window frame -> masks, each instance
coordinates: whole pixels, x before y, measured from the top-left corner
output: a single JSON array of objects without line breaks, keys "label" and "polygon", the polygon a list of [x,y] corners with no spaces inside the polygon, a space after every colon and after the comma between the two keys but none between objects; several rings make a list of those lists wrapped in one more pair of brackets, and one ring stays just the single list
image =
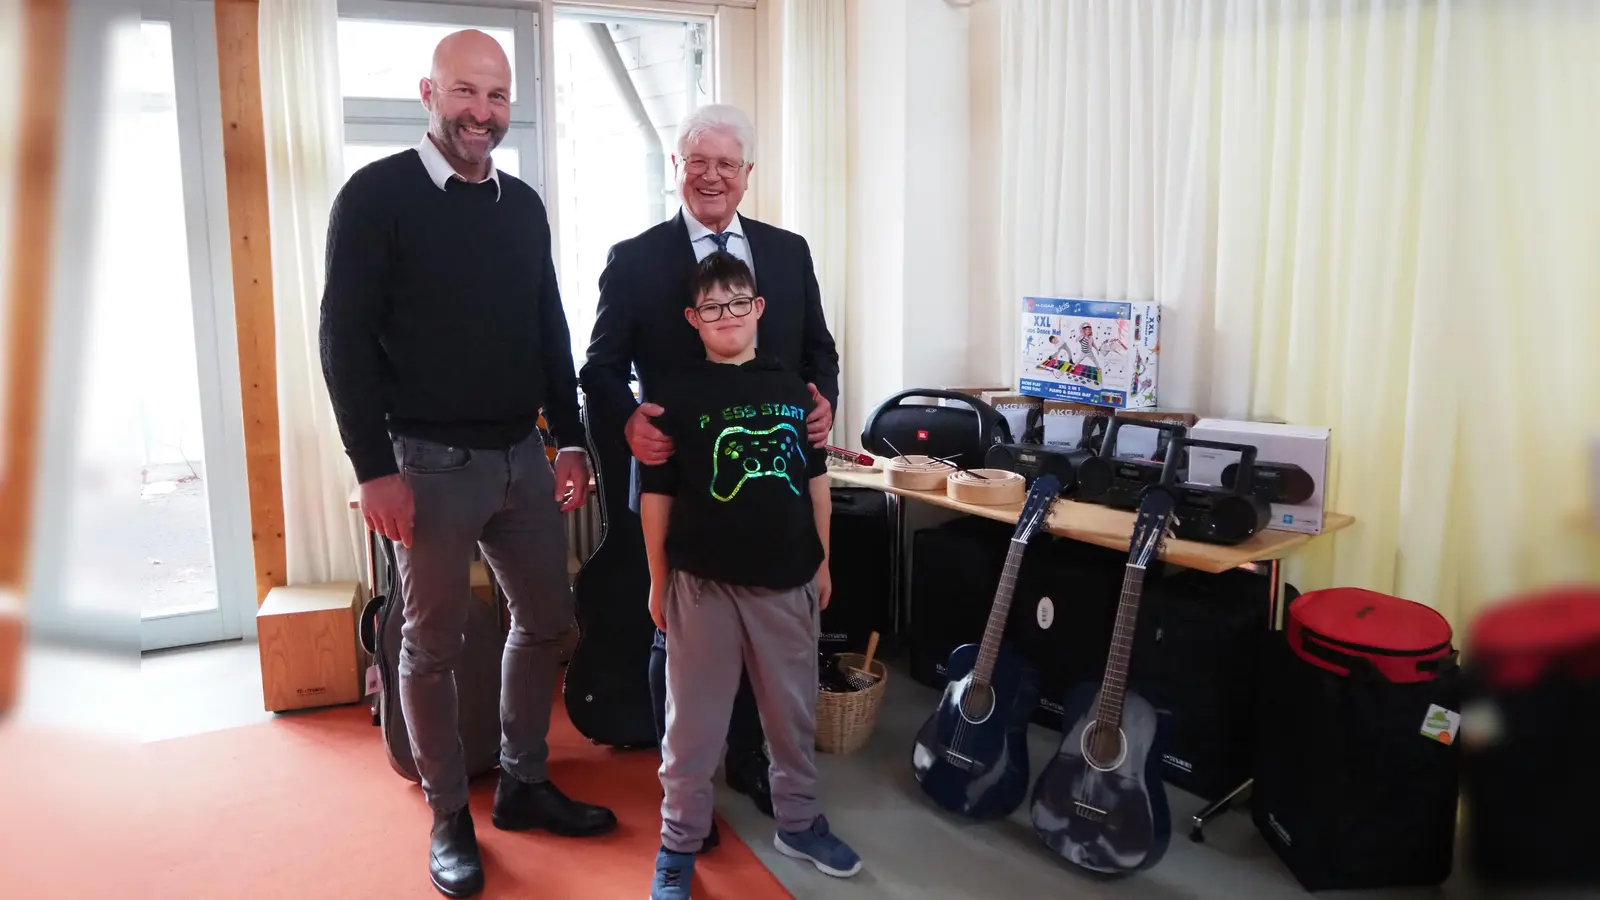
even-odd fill
[{"label": "window frame", "polygon": [[[338,0],[338,18],[396,23],[445,24],[469,28],[511,29],[515,35],[512,64],[517,93],[510,109],[510,126],[501,146],[512,145],[519,153],[519,178],[544,195],[547,181],[544,128],[545,110],[543,33],[540,8],[526,5],[510,6],[493,3],[449,3],[432,0]],[[427,113],[419,98],[412,100],[348,97],[343,98],[345,142],[353,144],[390,144],[401,142],[396,137],[408,129],[404,143],[416,144],[426,133]]]},{"label": "window frame", "polygon": [[[234,316],[217,45],[212,0],[143,0],[129,12],[91,8],[70,18],[63,103],[89,113],[63,149],[63,170],[79,173],[63,181],[56,203],[59,211],[43,382],[45,413],[40,424],[39,490],[30,560],[30,629],[42,638],[66,644],[137,652],[255,636],[256,592],[242,417],[243,396]],[[113,27],[139,27],[142,21],[164,21],[171,30],[178,139],[182,163],[181,189],[186,243],[204,453],[206,504],[217,604],[210,610],[144,617],[142,609],[106,612],[69,606],[70,573],[67,569],[77,511],[74,504],[83,357],[89,338],[93,264],[83,255],[100,249],[92,221],[99,209],[95,186],[109,174],[102,169],[103,121],[112,78],[107,40]]]},{"label": "window frame", "polygon": [[[556,108],[554,25],[560,19],[692,21],[705,26],[707,79],[711,102],[739,102],[753,118],[758,115],[756,82],[762,71],[758,65],[757,0],[474,0],[337,0],[338,18],[457,25],[461,27],[511,28],[516,36],[513,66],[518,99],[511,105],[510,128],[501,146],[514,146],[519,156],[519,178],[536,190],[544,201],[552,234],[552,252],[558,275],[563,275],[561,191],[557,161]],[[424,138],[428,115],[419,100],[343,98],[345,144],[396,145],[407,128],[404,143],[413,144]],[[752,183],[742,213],[759,216],[759,191]],[[573,362],[581,366],[581,353]]]}]

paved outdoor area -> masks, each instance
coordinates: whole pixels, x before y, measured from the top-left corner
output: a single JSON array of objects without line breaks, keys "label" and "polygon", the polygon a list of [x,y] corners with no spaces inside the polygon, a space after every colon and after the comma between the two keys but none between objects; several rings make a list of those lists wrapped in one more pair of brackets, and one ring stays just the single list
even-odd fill
[{"label": "paved outdoor area", "polygon": [[138,585],[140,605],[143,615],[172,613],[194,608],[208,608],[216,605],[216,590],[205,488],[202,477],[186,475],[176,479],[152,481],[144,486],[131,529],[140,570],[132,582]]}]

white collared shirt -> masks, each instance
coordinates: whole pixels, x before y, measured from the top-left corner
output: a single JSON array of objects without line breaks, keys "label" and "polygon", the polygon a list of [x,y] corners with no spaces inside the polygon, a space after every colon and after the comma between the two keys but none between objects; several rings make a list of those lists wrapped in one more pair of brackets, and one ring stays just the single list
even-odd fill
[{"label": "white collared shirt", "polygon": [[[702,260],[718,247],[712,238],[713,232],[685,209],[683,214],[697,261]],[[727,242],[727,251],[744,262],[754,275],[753,259],[748,240],[743,231],[741,217],[736,213],[725,232],[731,236]]]},{"label": "white collared shirt", "polygon": [[[471,183],[453,167],[426,133],[417,146],[416,150],[432,180],[441,190],[445,189],[448,181],[452,178]],[[497,201],[501,196],[501,188],[498,172],[491,158],[489,177],[483,180],[493,181],[497,190]]]}]

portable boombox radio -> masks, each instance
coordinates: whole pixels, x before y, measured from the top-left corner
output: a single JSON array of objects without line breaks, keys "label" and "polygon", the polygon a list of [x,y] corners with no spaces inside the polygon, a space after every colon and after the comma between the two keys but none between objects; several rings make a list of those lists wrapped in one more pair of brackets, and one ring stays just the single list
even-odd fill
[{"label": "portable boombox radio", "polygon": [[[862,448],[868,453],[883,457],[921,455],[946,460],[963,469],[982,467],[989,447],[995,444],[1012,442],[1008,421],[989,404],[977,398],[951,391],[931,389],[912,389],[892,395],[869,414],[861,435]],[[941,405],[902,402],[912,398],[946,400],[956,405]]]},{"label": "portable boombox radio", "polygon": [[1185,454],[1189,446],[1239,452],[1240,460],[1228,468],[1236,470],[1230,486],[1181,483],[1174,487],[1179,502],[1173,514],[1175,520],[1173,532],[1180,539],[1226,545],[1239,544],[1264,529],[1270,520],[1271,511],[1269,502],[1250,488],[1258,481],[1254,470],[1257,447],[1247,445],[1178,437],[1167,449],[1169,459],[1179,454]]},{"label": "portable boombox radio", "polygon": [[[1255,463],[1249,491],[1272,503],[1287,505],[1300,505],[1309,501],[1315,490],[1315,484],[1310,474],[1297,465],[1291,463],[1259,462]],[[1233,488],[1239,463],[1230,463],[1221,471],[1222,486]]]},{"label": "portable boombox radio", "polygon": [[985,457],[985,467],[1010,471],[1023,476],[1027,487],[1031,488],[1035,479],[1042,475],[1053,475],[1060,482],[1062,496],[1068,495],[1076,484],[1078,471],[1085,461],[1093,458],[1106,430],[1107,416],[1091,416],[1084,424],[1084,431],[1077,446],[1072,448],[1038,443],[1004,443],[991,446]]},{"label": "portable boombox radio", "polygon": [[[1160,482],[1166,460],[1183,461],[1174,457],[1170,446],[1162,447],[1167,441],[1159,441],[1154,459],[1115,458],[1117,434],[1124,424],[1156,429],[1166,433],[1161,437],[1175,440],[1184,436],[1186,430],[1183,424],[1152,421],[1113,416],[1097,455],[1083,461],[1077,472],[1077,500],[1125,510],[1136,510],[1145,489]],[[1180,470],[1176,480],[1180,482],[1184,479]]]}]

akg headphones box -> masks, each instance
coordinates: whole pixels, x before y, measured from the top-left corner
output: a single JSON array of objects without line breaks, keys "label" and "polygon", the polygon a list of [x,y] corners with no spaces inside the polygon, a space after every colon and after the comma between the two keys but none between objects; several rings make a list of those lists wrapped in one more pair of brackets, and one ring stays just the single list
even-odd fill
[{"label": "akg headphones box", "polygon": [[[1327,481],[1331,432],[1329,428],[1206,418],[1198,421],[1189,431],[1191,438],[1254,446],[1257,450],[1254,487],[1272,502],[1268,529],[1313,534],[1322,532],[1325,486]],[[1231,486],[1240,452],[1193,447],[1188,450],[1188,481],[1201,484]]]}]

